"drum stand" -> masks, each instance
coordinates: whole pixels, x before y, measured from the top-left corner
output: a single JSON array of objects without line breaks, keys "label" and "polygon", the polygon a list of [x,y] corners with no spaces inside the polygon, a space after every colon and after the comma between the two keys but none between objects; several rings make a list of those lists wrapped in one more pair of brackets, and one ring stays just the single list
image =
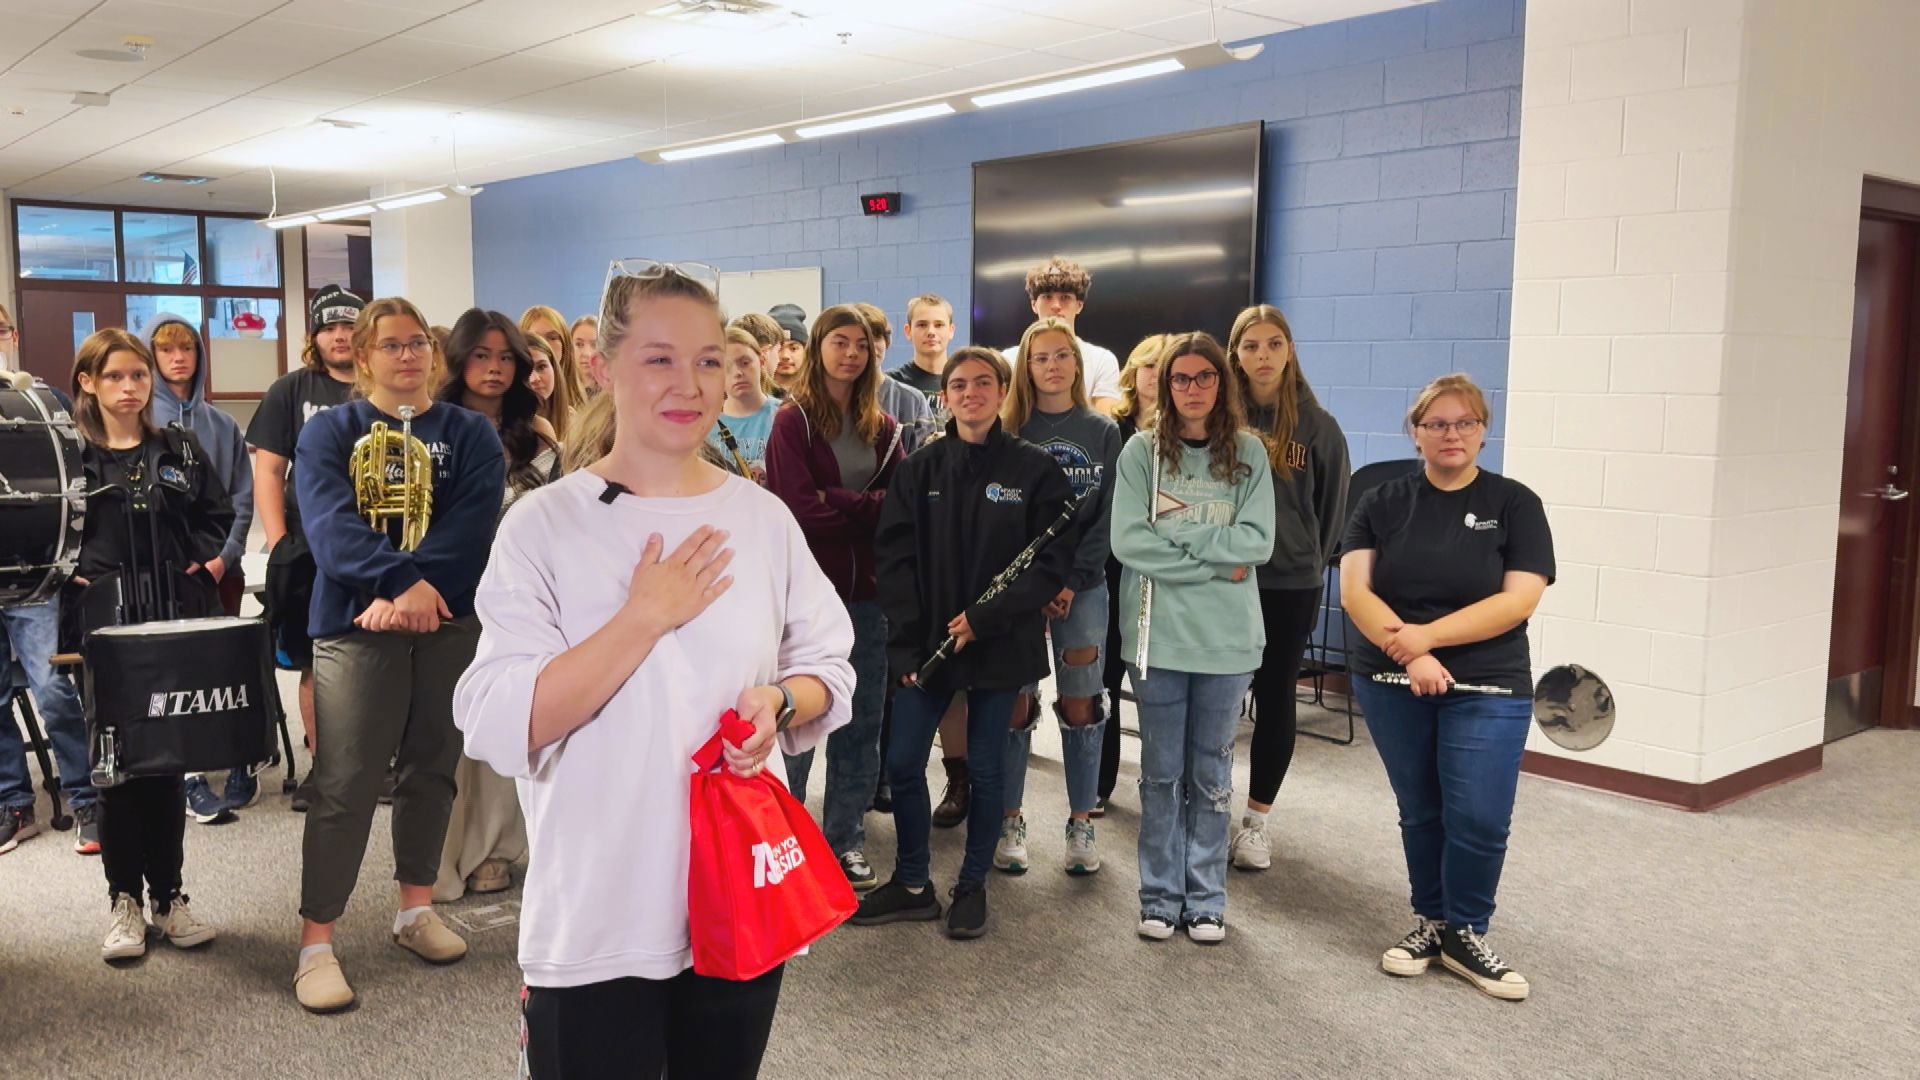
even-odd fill
[{"label": "drum stand", "polygon": [[73,818],[64,809],[60,783],[51,758],[49,742],[38,720],[29,696],[25,671],[16,660],[12,668],[10,702],[11,712],[18,716],[25,742],[35,755],[42,775],[42,787],[51,800],[51,815],[49,822],[56,831],[66,831],[73,826]]}]

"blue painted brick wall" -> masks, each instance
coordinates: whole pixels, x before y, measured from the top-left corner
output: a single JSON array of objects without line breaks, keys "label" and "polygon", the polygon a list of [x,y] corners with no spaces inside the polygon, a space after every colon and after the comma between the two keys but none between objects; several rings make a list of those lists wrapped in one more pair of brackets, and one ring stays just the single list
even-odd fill
[{"label": "blue painted brick wall", "polygon": [[[665,166],[628,160],[494,184],[473,204],[476,291],[481,304],[514,313],[533,303],[550,303],[573,315],[594,310],[608,259],[628,255],[711,261],[726,271],[820,265],[826,303],[871,300],[901,322],[906,300],[923,291],[946,295],[964,313],[971,301],[971,167],[974,162],[1258,120],[1267,122],[1261,298],[1287,311],[1299,340],[1304,372],[1347,431],[1355,464],[1410,455],[1399,421],[1415,390],[1437,374],[1463,369],[1491,391],[1497,420],[1485,463],[1499,468],[1510,300],[1523,0],[1440,0],[1431,4],[1274,35],[1256,60],[885,131]],[[907,209],[896,218],[866,218],[858,212],[860,191],[900,190]],[[905,363],[908,346],[899,342],[888,364]],[[1103,342],[1124,357],[1131,342]]]}]

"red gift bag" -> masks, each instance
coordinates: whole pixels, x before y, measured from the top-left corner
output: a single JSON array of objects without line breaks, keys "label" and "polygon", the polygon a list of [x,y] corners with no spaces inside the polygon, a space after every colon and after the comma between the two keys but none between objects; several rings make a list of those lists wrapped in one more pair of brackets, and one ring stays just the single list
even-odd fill
[{"label": "red gift bag", "polygon": [[825,838],[801,803],[770,772],[748,778],[739,777],[721,767],[721,739],[737,745],[753,735],[753,727],[730,709],[720,720],[720,730],[695,754],[690,799],[691,845],[688,884],[688,903],[694,970],[704,976],[741,980],[761,976],[846,920],[856,910],[856,899]]}]

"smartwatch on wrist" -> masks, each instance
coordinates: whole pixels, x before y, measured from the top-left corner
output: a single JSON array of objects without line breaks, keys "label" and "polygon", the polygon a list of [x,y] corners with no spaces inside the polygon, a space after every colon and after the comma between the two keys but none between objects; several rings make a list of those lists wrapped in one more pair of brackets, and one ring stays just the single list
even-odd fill
[{"label": "smartwatch on wrist", "polygon": [[792,693],[783,683],[777,683],[773,685],[782,693],[783,703],[777,714],[776,732],[785,732],[792,723],[796,714],[795,703]]}]

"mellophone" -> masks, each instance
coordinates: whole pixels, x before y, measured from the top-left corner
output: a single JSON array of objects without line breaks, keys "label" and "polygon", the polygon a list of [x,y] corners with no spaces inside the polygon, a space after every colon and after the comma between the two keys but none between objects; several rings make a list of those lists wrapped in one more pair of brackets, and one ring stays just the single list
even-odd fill
[{"label": "mellophone", "polygon": [[[88,624],[106,623],[85,636],[81,653],[54,656],[57,667],[80,661],[94,786],[111,787],[128,778],[255,766],[275,760],[274,735],[281,718],[269,632],[261,620],[220,617],[179,620],[175,583],[181,571],[167,564],[114,572],[67,601],[99,616]],[[77,568],[87,497],[78,428],[51,390],[18,375],[0,378],[0,604],[21,605],[51,600]],[[128,535],[158,533],[152,504],[157,478],[142,478],[120,486]]]}]

